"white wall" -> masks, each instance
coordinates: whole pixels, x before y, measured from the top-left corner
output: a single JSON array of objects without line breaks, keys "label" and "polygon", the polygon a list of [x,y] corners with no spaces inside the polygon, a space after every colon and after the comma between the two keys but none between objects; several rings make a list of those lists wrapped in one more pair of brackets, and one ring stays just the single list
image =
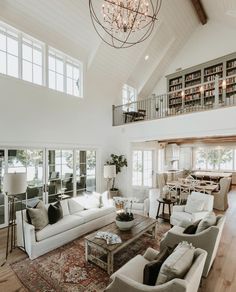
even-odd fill
[{"label": "white wall", "polygon": [[166,93],[167,85],[165,76],[172,73],[176,72],[176,69],[180,68],[184,69],[203,63],[236,51],[236,39],[234,36],[236,31],[223,23],[215,22],[210,20],[206,25],[197,27],[193,34],[186,43],[180,52],[178,53],[173,61],[166,71],[167,72],[163,72],[163,76],[154,88],[153,92],[159,95],[160,94]]},{"label": "white wall", "polygon": [[0,126],[0,146],[21,146],[62,147],[67,148],[77,146],[81,148],[90,147],[96,148],[98,152],[98,161],[99,167],[98,188],[104,190],[105,186],[105,182],[103,178],[103,164],[110,154],[116,150],[112,146],[112,115],[111,108],[112,102],[108,97],[112,95],[112,90],[105,87],[100,83],[92,79],[95,77],[88,77],[88,81],[97,86],[87,86],[86,96],[82,99],[54,91],[44,87],[35,85],[27,82],[3,75],[0,75],[0,99],[1,103]]},{"label": "white wall", "polygon": [[[132,160],[131,153],[132,148],[130,146],[132,142],[173,139],[176,138],[184,138],[197,137],[235,135],[236,133],[236,107],[226,108],[218,109],[202,112],[187,114],[180,116],[176,116],[157,120],[147,121],[129,124],[122,126],[114,127],[115,135],[120,138],[118,142],[123,152],[128,158],[128,164],[131,164]],[[131,183],[132,179],[131,168],[129,168],[129,172],[124,176],[122,178],[122,189],[125,189],[131,192]]]}]

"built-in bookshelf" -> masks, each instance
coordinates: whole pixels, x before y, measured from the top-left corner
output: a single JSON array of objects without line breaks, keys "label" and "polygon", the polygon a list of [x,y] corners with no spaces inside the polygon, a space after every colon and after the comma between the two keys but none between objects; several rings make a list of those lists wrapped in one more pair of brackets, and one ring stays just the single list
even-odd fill
[{"label": "built-in bookshelf", "polygon": [[236,98],[236,58],[229,60],[226,63],[226,76],[228,77],[226,80],[226,98]]},{"label": "built-in bookshelf", "polygon": [[219,98],[218,103],[227,102],[227,99],[232,98],[236,98],[236,53],[234,53],[229,55],[186,69],[167,76],[167,86],[169,94],[169,101],[168,103],[170,108],[188,107],[203,106],[212,106],[216,101],[216,91]]},{"label": "built-in bookshelf", "polygon": [[170,78],[169,85],[169,90],[170,94],[169,95],[169,107],[181,107],[182,105],[182,94],[183,80],[182,76],[176,76],[175,78],[171,79]]}]

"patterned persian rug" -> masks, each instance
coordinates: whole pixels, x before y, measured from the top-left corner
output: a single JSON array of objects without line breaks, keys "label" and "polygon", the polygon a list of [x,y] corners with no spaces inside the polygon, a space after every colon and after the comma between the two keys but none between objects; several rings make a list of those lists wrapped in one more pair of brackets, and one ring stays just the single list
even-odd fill
[{"label": "patterned persian rug", "polygon": [[[12,268],[26,289],[33,292],[62,292],[66,291],[75,292],[92,292],[103,291],[109,283],[109,277],[107,273],[100,268],[91,263],[86,264],[84,255],[85,253],[83,236],[61,247],[38,258],[32,261],[28,258],[11,265]],[[165,232],[170,228],[168,224],[159,224],[157,230],[157,238],[156,240],[146,235],[144,235],[138,239],[135,243],[130,245],[117,253],[114,257],[114,262],[115,270],[118,269],[137,254],[143,254],[148,247],[152,247],[159,250],[160,239]]]}]

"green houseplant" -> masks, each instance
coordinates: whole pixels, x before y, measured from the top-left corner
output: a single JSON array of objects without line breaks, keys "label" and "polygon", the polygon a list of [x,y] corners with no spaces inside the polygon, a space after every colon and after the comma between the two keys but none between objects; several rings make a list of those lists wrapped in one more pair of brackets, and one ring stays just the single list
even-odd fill
[{"label": "green houseplant", "polygon": [[[111,160],[107,160],[106,163],[108,165],[115,165],[116,169],[116,175],[121,172],[123,167],[126,166],[126,167],[128,166],[127,161],[127,159],[122,155],[111,154],[110,159]],[[112,183],[112,187],[110,189],[111,192],[113,192],[113,195],[117,195],[118,193],[118,188],[115,187],[115,178],[113,178]]]}]

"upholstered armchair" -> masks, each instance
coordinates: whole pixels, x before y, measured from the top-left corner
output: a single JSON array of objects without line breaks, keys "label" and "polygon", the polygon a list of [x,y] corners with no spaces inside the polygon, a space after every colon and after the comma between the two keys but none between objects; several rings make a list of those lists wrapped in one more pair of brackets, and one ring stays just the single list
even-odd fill
[{"label": "upholstered armchair", "polygon": [[217,192],[212,192],[212,194],[214,197],[214,209],[225,211],[228,207],[228,193],[230,188],[231,182],[231,178],[221,178],[220,181],[220,190]]},{"label": "upholstered armchair", "polygon": [[204,200],[204,204],[202,210],[197,212],[186,212],[186,205],[177,205],[173,206],[173,210],[172,214],[170,218],[170,224],[172,225],[176,225],[180,226],[185,227],[198,220],[204,218],[207,214],[213,210],[213,196],[197,192],[193,192],[188,196],[187,201],[191,199],[189,198],[192,196],[196,197],[196,199],[200,199]]},{"label": "upholstered armchair", "polygon": [[185,241],[192,243],[194,247],[203,249],[207,252],[207,256],[203,272],[203,277],[207,277],[216,255],[220,241],[225,220],[225,216],[221,215],[217,215],[217,222],[215,226],[212,226],[201,232],[194,234],[183,234],[184,228],[179,226],[175,226],[166,233],[161,241],[160,246],[161,251],[165,246],[173,247],[180,242]]},{"label": "upholstered armchair", "polygon": [[166,283],[160,285],[154,286],[143,285],[143,271],[146,264],[151,261],[155,259],[159,252],[151,248],[148,248],[144,255],[145,256],[138,255],[132,259],[111,276],[112,283],[104,290],[107,292],[143,292],[147,291],[152,292],[193,292],[197,292],[198,290],[206,257],[206,251],[199,249],[195,249],[194,259],[193,263],[189,270],[183,279],[178,279],[176,278]]}]

